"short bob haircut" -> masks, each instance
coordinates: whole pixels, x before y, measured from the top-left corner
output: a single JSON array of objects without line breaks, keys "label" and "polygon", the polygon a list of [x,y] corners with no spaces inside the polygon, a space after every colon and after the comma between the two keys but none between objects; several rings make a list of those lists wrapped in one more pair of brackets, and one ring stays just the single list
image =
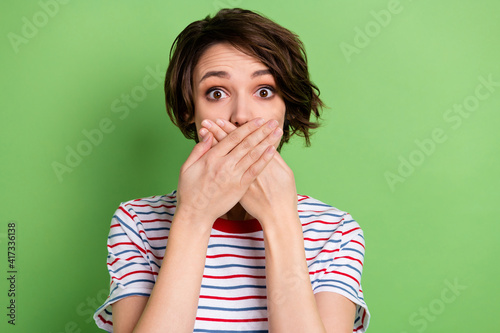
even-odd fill
[{"label": "short bob haircut", "polygon": [[[286,108],[283,135],[279,148],[295,134],[305,137],[306,145],[310,145],[309,130],[319,127],[318,121],[320,114],[320,109],[325,106],[319,97],[319,89],[310,81],[305,50],[303,44],[295,34],[272,21],[252,11],[237,8],[233,9],[222,9],[212,19],[209,15],[203,20],[196,21],[190,24],[177,36],[170,50],[170,59],[164,86],[165,92],[167,113],[174,124],[179,127],[185,136],[198,142],[198,138],[194,122],[193,75],[194,69],[203,53],[211,46],[221,43],[228,43],[242,52],[259,60],[268,67],[276,82],[278,92],[283,98]],[[311,112],[315,115],[317,121],[310,121]]]}]

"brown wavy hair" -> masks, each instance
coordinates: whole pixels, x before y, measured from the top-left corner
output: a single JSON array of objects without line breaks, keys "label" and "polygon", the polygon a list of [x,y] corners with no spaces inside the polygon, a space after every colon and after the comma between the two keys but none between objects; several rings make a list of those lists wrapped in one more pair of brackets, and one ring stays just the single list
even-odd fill
[{"label": "brown wavy hair", "polygon": [[[208,16],[204,19],[189,24],[176,38],[170,50],[170,57],[164,86],[167,112],[171,120],[182,132],[186,137],[198,141],[194,120],[193,73],[196,65],[201,56],[209,47],[219,43],[228,43],[242,52],[259,60],[268,67],[276,82],[278,90],[284,101],[286,108],[283,135],[279,148],[295,134],[305,138],[306,146],[310,145],[310,130],[319,127],[320,109],[325,106],[319,97],[319,89],[310,81],[307,63],[307,58],[304,46],[297,35],[261,15],[251,11],[238,8],[221,10],[213,17]],[[311,121],[311,113],[315,115],[316,121]]]}]

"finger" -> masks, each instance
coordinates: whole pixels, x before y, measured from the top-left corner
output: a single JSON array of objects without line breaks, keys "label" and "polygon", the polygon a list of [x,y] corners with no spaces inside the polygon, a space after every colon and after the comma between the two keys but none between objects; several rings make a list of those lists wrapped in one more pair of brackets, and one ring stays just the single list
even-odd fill
[{"label": "finger", "polygon": [[237,128],[233,123],[226,121],[222,119],[216,119],[216,122],[222,130],[223,130],[228,134]]},{"label": "finger", "polygon": [[193,164],[201,158],[211,147],[213,137],[212,133],[208,132],[202,139],[203,140],[196,144],[192,151],[184,163],[181,169],[181,172],[187,169]]},{"label": "finger", "polygon": [[[214,154],[221,156],[225,156],[241,143],[254,132],[262,132],[262,129],[266,127],[266,125],[263,126],[265,120],[261,118],[257,118],[239,127],[235,130],[228,134],[227,137],[220,141],[213,150]],[[249,147],[250,142],[248,140],[245,145],[246,150],[256,145],[256,143]]]},{"label": "finger", "polygon": [[[257,130],[246,137],[230,154],[235,160],[237,164],[239,161],[252,150],[260,144],[267,137],[277,129],[278,123],[276,120],[271,120],[262,126]],[[271,135],[267,140],[274,140],[278,138],[282,132],[280,128],[278,133],[277,131],[277,135]],[[228,135],[228,138],[237,131],[237,129]],[[227,140],[226,138],[223,142]]]},{"label": "finger", "polygon": [[209,131],[213,134],[215,139],[218,141],[220,141],[226,137],[229,132],[224,131],[225,123],[228,123],[220,119],[216,119],[215,122],[207,119],[206,119],[201,122],[202,127],[199,132],[200,134],[205,133]]},{"label": "finger", "polygon": [[239,170],[243,173],[244,172],[261,157],[269,146],[273,146],[279,141],[281,136],[283,132],[280,128],[275,128],[275,130],[271,133],[254,148],[250,150],[247,154],[240,159],[234,167]]},{"label": "finger", "polygon": [[273,158],[276,152],[275,146],[271,145],[266,148],[262,154],[255,163],[254,163],[246,170],[241,179],[241,184],[245,186],[251,184],[264,169],[269,163]]},{"label": "finger", "polygon": [[[202,137],[206,136],[209,131],[206,128],[202,127],[199,131],[199,133],[198,131],[200,137]],[[214,147],[218,142],[215,138],[215,136],[212,140],[211,148],[212,147]]]}]

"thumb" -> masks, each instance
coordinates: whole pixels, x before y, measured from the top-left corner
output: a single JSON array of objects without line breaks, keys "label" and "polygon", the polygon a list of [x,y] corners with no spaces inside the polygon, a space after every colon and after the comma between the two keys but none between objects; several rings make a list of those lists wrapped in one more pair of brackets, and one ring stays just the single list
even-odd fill
[{"label": "thumb", "polygon": [[213,134],[209,132],[202,139],[199,143],[195,145],[192,151],[183,165],[181,169],[181,172],[187,169],[197,161],[211,148],[213,139]]}]

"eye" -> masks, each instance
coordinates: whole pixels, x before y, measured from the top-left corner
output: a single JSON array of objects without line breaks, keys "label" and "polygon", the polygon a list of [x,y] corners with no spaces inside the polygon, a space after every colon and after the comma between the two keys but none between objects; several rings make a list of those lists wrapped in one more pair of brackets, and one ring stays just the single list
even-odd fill
[{"label": "eye", "polygon": [[227,97],[227,94],[222,90],[218,88],[212,88],[208,90],[206,94],[208,99],[214,101],[222,99]]},{"label": "eye", "polygon": [[260,97],[265,99],[270,98],[274,96],[274,88],[270,86],[265,86],[267,87],[262,87],[257,90],[257,95]]}]

